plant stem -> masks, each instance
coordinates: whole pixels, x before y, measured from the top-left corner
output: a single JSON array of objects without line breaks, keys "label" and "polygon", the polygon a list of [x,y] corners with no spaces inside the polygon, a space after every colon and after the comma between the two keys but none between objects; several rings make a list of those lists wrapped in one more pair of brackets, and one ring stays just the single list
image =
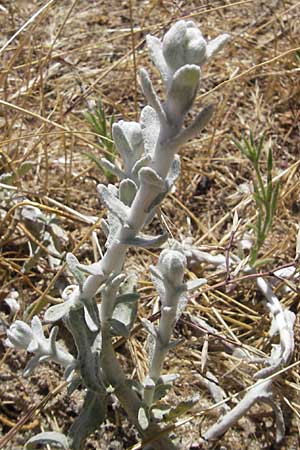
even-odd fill
[{"label": "plant stem", "polygon": [[[144,407],[144,403],[139,397],[137,393],[133,391],[127,381],[122,368],[116,357],[111,340],[109,321],[106,321],[101,327],[102,342],[101,359],[101,363],[107,383],[113,387],[114,393],[123,407],[132,423],[135,425],[142,439],[146,441],[151,439],[162,431],[160,427],[150,418],[148,429],[143,430],[138,420],[139,410]],[[156,441],[150,444],[146,444],[144,448],[148,450],[176,450],[176,447],[169,438],[164,436],[160,438]]]}]

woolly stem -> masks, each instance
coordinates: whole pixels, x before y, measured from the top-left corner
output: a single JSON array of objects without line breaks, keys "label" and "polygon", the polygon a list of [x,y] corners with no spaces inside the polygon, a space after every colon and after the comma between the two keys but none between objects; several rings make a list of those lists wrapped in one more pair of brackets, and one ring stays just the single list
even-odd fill
[{"label": "woolly stem", "polygon": [[[101,364],[106,382],[113,387],[114,393],[120,402],[132,423],[135,425],[142,439],[145,441],[149,440],[160,433],[162,430],[150,417],[149,426],[144,430],[141,426],[138,419],[139,415],[139,409],[144,408],[144,404],[135,391],[133,391],[127,381],[122,368],[116,357],[111,340],[109,323],[107,320],[101,327],[102,342],[101,359]],[[150,444],[146,444],[144,448],[148,450],[176,450],[176,446],[171,441],[168,437],[162,437]]]},{"label": "woolly stem", "polygon": [[170,346],[170,342],[171,338],[178,314],[178,308],[179,302],[185,288],[183,281],[184,271],[186,264],[186,258],[180,253],[173,250],[166,250],[161,253],[157,268],[152,268],[152,274],[154,283],[160,285],[161,316],[155,340],[154,352],[150,364],[149,373],[145,381],[144,400],[148,407],[151,407],[154,397],[156,384],[160,377],[164,361]]}]

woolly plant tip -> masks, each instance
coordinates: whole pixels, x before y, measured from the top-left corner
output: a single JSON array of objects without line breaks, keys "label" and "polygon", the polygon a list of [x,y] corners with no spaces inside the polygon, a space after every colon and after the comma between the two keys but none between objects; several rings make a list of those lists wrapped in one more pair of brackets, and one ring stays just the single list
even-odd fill
[{"label": "woolly plant tip", "polygon": [[18,349],[28,349],[28,348],[34,339],[34,335],[29,325],[22,321],[16,320],[11,326],[7,332],[7,338],[6,343],[8,346],[12,346]]},{"label": "woolly plant tip", "polygon": [[206,60],[206,42],[201,32],[192,21],[185,21],[181,20],[171,27],[170,29],[166,34],[163,40],[163,55],[170,69],[174,72],[186,64],[195,64],[200,66]]},{"label": "woolly plant tip", "polygon": [[162,74],[164,79],[169,79],[171,75],[175,73],[178,69],[186,65],[193,64],[201,66],[210,58],[220,51],[228,40],[230,36],[227,34],[223,34],[210,41],[206,41],[201,32],[193,21],[188,21],[180,20],[171,27],[164,37],[162,43],[156,38],[148,39],[148,45],[150,52],[152,58]]},{"label": "woolly plant tip", "polygon": [[182,285],[183,278],[185,269],[187,262],[186,258],[182,252],[175,250],[167,250],[162,251],[159,259],[158,266],[160,271],[165,278],[172,284],[176,286]]}]

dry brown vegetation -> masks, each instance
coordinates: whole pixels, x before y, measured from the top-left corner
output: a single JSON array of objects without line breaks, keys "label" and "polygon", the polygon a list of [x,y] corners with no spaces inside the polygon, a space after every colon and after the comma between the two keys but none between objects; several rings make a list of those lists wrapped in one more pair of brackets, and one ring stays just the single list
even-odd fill
[{"label": "dry brown vegetation", "polygon": [[[104,237],[98,222],[94,225],[88,224],[87,216],[101,217],[105,212],[96,194],[96,183],[107,183],[106,177],[85,153],[100,157],[105,152],[83,116],[90,102],[102,99],[107,116],[134,120],[145,102],[136,83],[136,67],[147,66],[157,80],[155,69],[150,65],[144,42],[147,33],[162,34],[175,19],[190,17],[199,24],[204,35],[214,37],[222,32],[229,32],[232,38],[226,48],[204,71],[197,105],[213,102],[217,110],[210,125],[201,136],[182,149],[182,174],[175,193],[171,194],[162,207],[161,220],[166,222],[174,238],[181,240],[189,231],[187,217],[191,222],[192,235],[197,245],[224,253],[229,242],[234,210],[238,211],[241,224],[232,246],[234,250],[248,223],[254,220],[256,210],[250,194],[240,188],[253,177],[252,169],[231,142],[233,137],[240,138],[251,129],[256,137],[263,132],[272,143],[274,158],[274,176],[279,177],[281,185],[276,219],[261,256],[273,259],[260,270],[266,271],[293,261],[300,216],[300,141],[299,136],[300,2],[293,0],[187,0],[118,1],[96,0],[4,0],[0,5],[0,81],[0,165],[1,174],[13,174],[10,186],[2,177],[0,186],[1,250],[0,332],[2,338],[12,320],[3,301],[13,287],[19,292],[21,308],[16,317],[26,320],[35,312],[43,313],[45,305],[59,301],[59,287],[67,282],[62,263],[57,270],[50,267],[46,252],[24,273],[23,266],[29,259],[28,241],[44,246],[17,214],[23,204],[38,206],[46,215],[54,214],[67,235],[62,244],[63,255],[70,250],[83,262],[93,262],[98,255],[90,237],[95,230],[102,245]],[[208,336],[208,354],[206,364],[217,377],[233,405],[236,401],[232,397],[252,384],[253,365],[243,363],[224,352],[220,339],[229,339],[254,351],[270,352],[269,326],[270,320],[252,280],[241,281],[229,286],[213,287],[227,276],[201,266],[188,273],[189,278],[197,275],[209,277],[209,285],[191,299],[185,319],[178,324],[176,333],[186,341],[170,355],[165,368],[181,375],[168,399],[174,403],[198,391],[201,398],[196,407],[177,421],[175,428],[184,449],[196,449],[201,431],[218,418],[218,408],[210,408],[214,402],[200,382],[200,375],[205,359],[205,338],[190,325],[189,317],[201,316],[219,331],[219,341]],[[62,376],[55,366],[46,364],[27,379],[21,377],[28,355],[0,346],[0,441],[5,449],[21,449],[27,437],[42,430],[60,429],[65,431],[80,409],[81,393],[68,398]],[[279,294],[283,304],[297,314],[293,367],[288,367],[276,383],[276,390],[284,411],[287,429],[283,449],[299,449],[300,406],[299,389],[299,339],[299,286],[295,285],[287,294]],[[212,448],[272,449],[274,440],[274,419],[271,410],[259,404]],[[87,449],[126,449],[135,443],[136,436],[119,411],[111,411],[111,424],[107,423],[87,445]],[[141,301],[139,315],[148,318],[152,314],[155,295],[147,273],[147,265],[157,259],[151,252],[131,252],[127,264],[140,273]],[[138,329],[119,353],[131,376],[142,377],[146,366],[145,334]],[[23,162],[33,162],[27,174],[19,170]],[[63,330],[60,338],[70,345],[67,333]]]}]

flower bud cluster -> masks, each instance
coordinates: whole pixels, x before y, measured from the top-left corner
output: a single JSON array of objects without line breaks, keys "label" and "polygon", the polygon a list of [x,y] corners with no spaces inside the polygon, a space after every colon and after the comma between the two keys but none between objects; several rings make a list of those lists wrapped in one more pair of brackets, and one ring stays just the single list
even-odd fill
[{"label": "flower bud cluster", "polygon": [[58,363],[66,369],[75,368],[75,361],[72,355],[57,344],[56,340],[58,329],[57,327],[52,328],[49,338],[45,337],[40,319],[36,316],[34,316],[31,322],[31,326],[24,322],[19,320],[15,321],[7,331],[7,338],[5,342],[7,346],[25,350],[31,353],[35,353],[35,356],[30,360],[25,369],[24,374],[25,376],[29,375],[40,362],[51,359]]},{"label": "flower bud cluster", "polygon": [[206,41],[199,29],[193,21],[188,21],[180,20],[166,33],[162,41],[155,37],[151,36],[147,36],[147,42],[152,60],[160,71],[167,85],[169,85],[173,75],[177,70],[186,65],[196,65],[200,67],[209,59],[222,49],[229,39],[229,35],[225,33],[210,41]]}]

